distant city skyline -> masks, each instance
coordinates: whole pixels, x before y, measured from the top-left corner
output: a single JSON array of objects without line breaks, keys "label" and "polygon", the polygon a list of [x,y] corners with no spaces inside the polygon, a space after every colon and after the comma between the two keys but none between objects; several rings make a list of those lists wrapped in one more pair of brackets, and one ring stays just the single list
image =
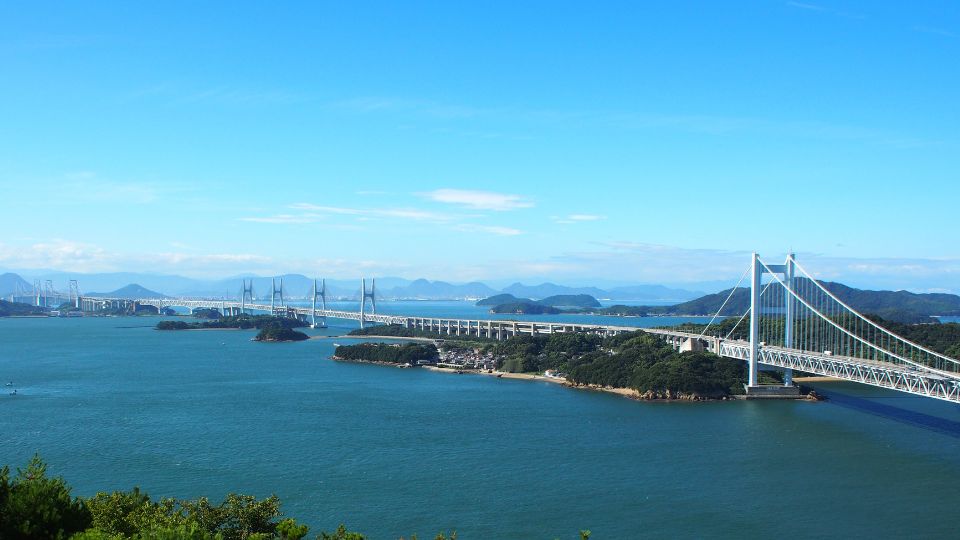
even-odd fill
[{"label": "distant city skyline", "polygon": [[773,260],[794,249],[800,262],[820,278],[865,288],[960,292],[960,243],[956,242],[960,160],[960,71],[960,9],[952,2],[771,2],[675,4],[647,8],[634,3],[493,5],[387,3],[260,6],[229,4],[7,4],[0,7],[0,63],[10,84],[0,85],[0,193],[0,272],[144,272],[212,279],[250,273],[265,276],[290,272],[348,280],[361,275],[495,283],[549,281],[567,285],[662,284],[670,286],[737,281],[754,250]]}]

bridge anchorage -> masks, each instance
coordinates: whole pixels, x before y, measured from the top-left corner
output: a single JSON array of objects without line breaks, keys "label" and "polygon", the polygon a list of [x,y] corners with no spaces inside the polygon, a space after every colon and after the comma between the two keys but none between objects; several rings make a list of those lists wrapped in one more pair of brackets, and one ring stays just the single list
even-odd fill
[{"label": "bridge anchorage", "polygon": [[365,283],[365,278],[361,278],[361,290],[360,313],[359,321],[361,329],[365,328],[365,322],[367,318],[365,315],[365,307],[366,301],[369,297],[371,304],[371,313],[375,315],[376,313],[375,288],[375,278],[372,279],[371,287],[368,293]]}]

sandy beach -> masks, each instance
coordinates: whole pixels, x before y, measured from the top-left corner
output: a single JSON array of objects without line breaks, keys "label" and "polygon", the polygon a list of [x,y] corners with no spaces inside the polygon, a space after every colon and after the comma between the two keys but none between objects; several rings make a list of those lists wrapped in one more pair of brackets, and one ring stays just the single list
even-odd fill
[{"label": "sandy beach", "polygon": [[459,371],[463,374],[472,374],[497,377],[499,378],[550,382],[560,384],[566,384],[567,380],[563,378],[548,377],[540,375],[521,373],[499,372],[500,371],[489,372],[478,370],[468,370],[470,369],[459,370],[451,368],[432,366],[421,366],[423,369],[440,372],[451,373],[456,373]]}]

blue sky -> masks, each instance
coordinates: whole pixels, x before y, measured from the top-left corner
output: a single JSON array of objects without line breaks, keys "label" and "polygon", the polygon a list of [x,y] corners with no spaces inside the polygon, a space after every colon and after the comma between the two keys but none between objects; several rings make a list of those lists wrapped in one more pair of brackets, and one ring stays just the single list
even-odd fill
[{"label": "blue sky", "polygon": [[960,6],[954,2],[756,2],[477,3],[453,2],[154,3],[6,2],[0,5],[0,190],[0,268],[177,273],[196,277],[292,272],[339,277],[390,275],[452,280],[551,280],[563,283],[688,283],[737,279],[753,250],[775,259],[791,248],[820,276],[863,286],[960,291],[959,227],[960,171]]}]

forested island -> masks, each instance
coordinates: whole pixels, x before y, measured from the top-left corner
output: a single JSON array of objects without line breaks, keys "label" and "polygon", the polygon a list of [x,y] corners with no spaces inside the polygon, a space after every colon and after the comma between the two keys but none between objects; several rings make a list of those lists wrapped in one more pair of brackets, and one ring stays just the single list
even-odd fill
[{"label": "forested island", "polygon": [[492,296],[477,302],[477,306],[491,306],[490,313],[539,314],[557,314],[569,312],[577,312],[582,309],[599,308],[601,305],[597,299],[587,294],[555,295],[538,300],[532,300],[528,298],[519,298],[507,293]]},{"label": "forested island", "polygon": [[[195,499],[153,498],[138,488],[126,491],[100,492],[91,497],[73,497],[70,485],[61,477],[47,476],[47,465],[36,455],[27,465],[12,476],[8,465],[0,469],[0,539],[149,540],[301,540],[307,536],[309,527],[293,518],[285,517],[281,510],[281,500],[275,495],[262,499],[249,495],[230,493],[217,505],[203,496]],[[316,540],[366,540],[364,534],[348,531],[342,523],[334,532],[320,532]],[[456,540],[456,532],[436,534],[433,540]],[[581,531],[580,539],[589,538],[589,531]]]},{"label": "forested island", "polygon": [[157,322],[156,330],[184,330],[207,329],[263,329],[269,326],[277,326],[288,329],[307,327],[307,323],[291,318],[266,315],[245,315],[222,317],[218,319],[191,322],[175,320],[168,320]]},{"label": "forested island", "polygon": [[306,334],[280,324],[271,323],[263,327],[253,339],[254,341],[265,342],[274,342],[303,341],[309,339],[309,336]]},{"label": "forested island", "polygon": [[437,347],[433,344],[408,343],[400,344],[366,343],[352,345],[340,345],[335,349],[334,360],[359,361],[399,365],[416,366],[422,363],[436,363],[439,355]]}]

